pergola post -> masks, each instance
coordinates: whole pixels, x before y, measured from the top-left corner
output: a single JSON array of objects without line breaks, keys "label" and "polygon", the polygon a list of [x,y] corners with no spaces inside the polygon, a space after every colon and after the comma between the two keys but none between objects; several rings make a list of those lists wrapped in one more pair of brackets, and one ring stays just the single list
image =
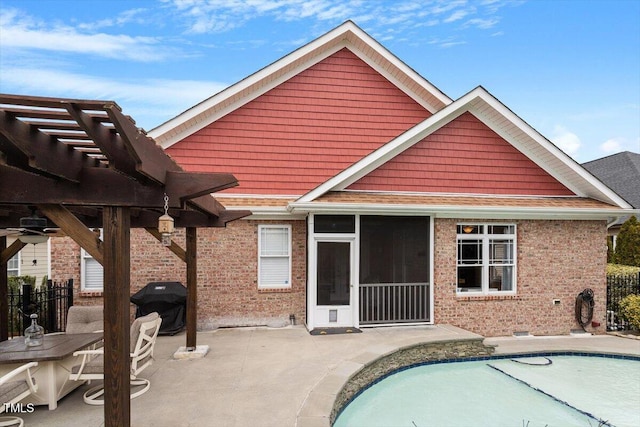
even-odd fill
[{"label": "pergola post", "polygon": [[104,359],[105,376],[104,381],[105,395],[104,418],[106,427],[130,427],[130,312],[129,305],[130,283],[130,219],[129,208],[106,206],[103,209],[103,222],[104,238],[103,242],[104,260],[104,346],[105,350]]},{"label": "pergola post", "polygon": [[[3,262],[0,266],[0,341],[4,341],[8,340],[8,276],[7,272],[8,262]],[[6,236],[0,236],[0,253],[6,249],[7,245],[7,240]]]},{"label": "pergola post", "polygon": [[186,266],[187,288],[186,321],[187,330],[186,345],[187,349],[192,349],[196,347],[197,313],[197,229],[194,227],[186,227]]}]

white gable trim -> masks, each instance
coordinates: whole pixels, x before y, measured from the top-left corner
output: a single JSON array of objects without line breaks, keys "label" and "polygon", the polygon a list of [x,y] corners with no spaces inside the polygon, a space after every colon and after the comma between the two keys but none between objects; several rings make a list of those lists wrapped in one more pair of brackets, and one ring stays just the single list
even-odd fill
[{"label": "white gable trim", "polygon": [[590,174],[582,167],[505,106],[482,87],[478,87],[473,90],[364,158],[301,197],[293,204],[311,202],[329,191],[341,191],[394,157],[467,111],[471,112],[490,128],[552,176],[580,197],[589,197],[627,209],[632,208],[628,203]]},{"label": "white gable trim", "polygon": [[163,148],[167,148],[293,77],[313,65],[325,59],[343,48],[347,48],[430,112],[434,112],[453,102],[450,98],[405,64],[351,21],[347,21],[340,26],[239,82],[216,94],[148,132]]}]

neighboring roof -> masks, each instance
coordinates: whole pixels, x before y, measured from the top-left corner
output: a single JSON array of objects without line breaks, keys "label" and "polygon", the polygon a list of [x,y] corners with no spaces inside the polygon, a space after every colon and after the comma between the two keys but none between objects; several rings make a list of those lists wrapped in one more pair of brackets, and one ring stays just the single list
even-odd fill
[{"label": "neighboring roof", "polygon": [[584,163],[581,165],[588,171],[632,205],[635,209],[640,209],[640,154],[628,151],[626,151]]},{"label": "neighboring roof", "polygon": [[466,112],[470,112],[490,128],[579,197],[596,199],[626,209],[632,208],[629,204],[609,188],[596,179],[572,159],[514,113],[482,87],[478,87],[447,106],[334,177],[301,197],[297,202],[304,203],[310,202],[330,191],[345,190],[352,184],[369,173],[423,139],[427,136]]},{"label": "neighboring roof", "polygon": [[148,135],[152,137],[165,149],[188,136],[286,81],[303,70],[346,47],[351,51],[429,111],[433,113],[450,104],[452,100],[390,52],[351,21],[347,22],[250,76],[198,104],[150,131]]}]

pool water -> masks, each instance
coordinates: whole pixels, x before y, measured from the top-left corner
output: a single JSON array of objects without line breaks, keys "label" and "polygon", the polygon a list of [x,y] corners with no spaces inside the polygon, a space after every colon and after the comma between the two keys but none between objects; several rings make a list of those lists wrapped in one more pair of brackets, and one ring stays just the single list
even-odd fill
[{"label": "pool water", "polygon": [[616,358],[550,355],[545,357],[514,357],[510,359],[491,359],[479,361],[431,364],[410,368],[386,377],[361,393],[343,410],[334,423],[334,427],[392,427],[396,426],[417,427],[437,426],[444,427],[491,426],[536,427],[573,426],[596,427],[600,425],[640,427],[640,361]]}]

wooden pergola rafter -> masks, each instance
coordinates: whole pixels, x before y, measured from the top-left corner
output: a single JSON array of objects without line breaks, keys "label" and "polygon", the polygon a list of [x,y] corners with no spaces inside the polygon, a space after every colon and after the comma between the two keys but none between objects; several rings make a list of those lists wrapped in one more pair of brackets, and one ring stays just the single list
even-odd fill
[{"label": "wooden pergola rafter", "polygon": [[[165,195],[168,196],[169,214],[175,219],[175,227],[186,227],[186,250],[174,242],[167,248],[186,263],[187,279],[187,347],[196,347],[196,293],[197,227],[224,227],[226,223],[250,215],[249,211],[228,211],[210,195],[215,192],[238,185],[235,176],[225,173],[197,173],[184,171],[112,101],[66,99],[0,94],[0,229],[18,227],[20,218],[29,215],[34,207],[49,219],[51,227],[58,227],[104,266],[105,346],[105,426],[126,426],[130,425],[129,378],[129,313],[130,273],[129,228],[144,228],[158,239],[157,220],[164,212]],[[8,338],[7,261],[24,246],[19,240],[7,248],[6,237],[0,235],[0,341]],[[103,241],[93,232],[92,228],[103,228]]]}]

